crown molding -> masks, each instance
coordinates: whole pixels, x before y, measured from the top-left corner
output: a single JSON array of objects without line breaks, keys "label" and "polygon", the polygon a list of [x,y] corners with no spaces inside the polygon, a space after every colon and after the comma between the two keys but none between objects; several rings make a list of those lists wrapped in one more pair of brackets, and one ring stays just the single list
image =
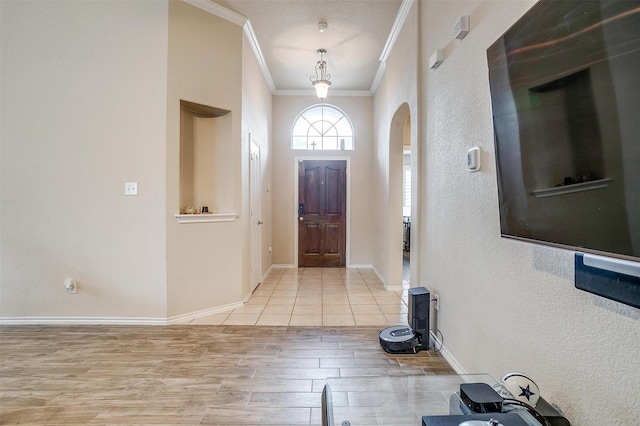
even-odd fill
[{"label": "crown molding", "polygon": [[379,60],[383,63],[387,61],[389,55],[402,28],[412,6],[415,0],[403,0],[391,30],[381,54]]},{"label": "crown molding", "polygon": [[370,91],[375,93],[380,83],[386,69],[386,63],[389,56],[399,34],[403,27],[410,10],[416,0],[403,0],[389,35],[379,58],[380,64],[375,77],[372,83]]},{"label": "crown molding", "polygon": [[256,36],[252,26],[250,20],[247,20],[243,27],[244,32],[251,47],[256,57],[259,66],[262,72],[268,86],[272,94],[276,91],[276,87],[263,55]]},{"label": "crown molding", "polygon": [[[357,97],[362,97],[373,96],[373,92],[369,90],[330,90],[329,93],[328,99],[332,96]],[[299,96],[316,97],[316,92],[312,89],[302,89],[300,90],[276,90],[272,93],[275,95],[282,96]]]},{"label": "crown molding", "polygon": [[387,66],[386,62],[380,62],[379,66],[371,86],[370,92],[374,93],[376,92],[379,85],[386,70],[386,66]]},{"label": "crown molding", "polygon": [[243,26],[249,19],[244,16],[232,11],[210,0],[181,0],[184,2],[192,5],[208,12],[233,23]]}]

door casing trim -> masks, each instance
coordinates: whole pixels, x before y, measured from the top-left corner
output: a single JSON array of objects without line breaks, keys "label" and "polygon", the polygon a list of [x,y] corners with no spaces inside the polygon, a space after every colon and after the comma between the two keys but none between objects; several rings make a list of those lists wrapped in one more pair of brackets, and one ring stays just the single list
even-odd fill
[{"label": "door casing trim", "polygon": [[346,161],[346,217],[345,260],[345,267],[350,268],[350,201],[351,196],[350,186],[351,182],[350,163],[350,157],[346,156],[294,156],[294,192],[293,215],[294,219],[293,224],[293,262],[294,268],[299,268],[298,257],[298,250],[299,246],[298,239],[299,235],[298,230],[298,221],[299,185],[298,177],[299,169],[299,162],[306,160],[329,161]]}]

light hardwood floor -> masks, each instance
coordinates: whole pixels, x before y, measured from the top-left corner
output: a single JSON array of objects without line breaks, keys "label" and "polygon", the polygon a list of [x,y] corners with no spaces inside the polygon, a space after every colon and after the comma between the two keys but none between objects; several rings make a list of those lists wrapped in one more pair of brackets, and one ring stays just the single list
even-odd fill
[{"label": "light hardwood floor", "polygon": [[388,292],[372,270],[301,268],[294,270],[274,270],[255,291],[250,301],[241,309],[192,321],[188,324],[164,327],[104,326],[20,326],[0,327],[0,424],[35,424],[39,425],[98,424],[320,425],[321,421],[321,391],[328,377],[352,377],[455,374],[445,359],[432,350],[413,355],[391,356],[380,348],[378,334],[386,325],[406,323],[408,284],[403,291]]},{"label": "light hardwood floor", "polygon": [[166,327],[98,326],[13,326],[0,328],[0,423],[49,425],[68,424],[133,424],[298,425],[321,424],[321,390],[328,377],[385,376],[455,374],[445,360],[432,350],[413,355],[392,356],[383,352],[378,343],[379,327],[281,327],[180,325]]}]

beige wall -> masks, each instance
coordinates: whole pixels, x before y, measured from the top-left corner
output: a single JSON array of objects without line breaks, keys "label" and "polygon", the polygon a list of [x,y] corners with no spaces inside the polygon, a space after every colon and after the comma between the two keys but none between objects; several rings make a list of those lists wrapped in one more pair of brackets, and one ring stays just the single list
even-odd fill
[{"label": "beige wall", "polygon": [[[424,250],[419,260],[424,267],[421,282],[441,296],[437,324],[444,336],[445,351],[459,370],[467,372],[488,372],[498,377],[508,371],[521,370],[535,379],[544,397],[560,407],[574,425],[615,424],[635,424],[640,414],[638,398],[628,398],[619,390],[638,388],[640,319],[639,311],[575,289],[573,282],[573,253],[500,238],[494,152],[486,53],[486,48],[516,21],[535,1],[421,1],[422,57],[426,60],[436,48],[445,48],[445,62],[435,71],[423,65],[421,74],[424,100],[420,122],[426,125],[421,143],[427,150],[419,165],[425,170],[420,239]],[[471,174],[465,168],[465,154],[473,146],[481,146],[483,169]],[[453,40],[453,25],[461,15],[471,15],[471,31],[463,41]]]},{"label": "beige wall", "polygon": [[[247,188],[243,202],[243,215],[247,220],[250,214],[249,207],[249,182],[250,134],[260,146],[261,164],[261,212],[264,225],[260,227],[261,237],[261,267],[260,276],[264,277],[269,271],[272,263],[271,255],[267,249],[272,246],[272,150],[271,145],[272,111],[272,96],[264,78],[255,55],[246,37],[243,43],[243,81],[242,98],[243,118],[242,123],[243,169],[242,176],[243,188]],[[245,274],[250,272],[250,250],[251,244],[249,222],[244,221],[245,233],[243,260],[243,270]],[[247,295],[250,291],[249,276],[243,276],[242,295]]]},{"label": "beige wall", "polygon": [[[0,314],[5,320],[13,318],[41,323],[62,318],[75,321],[125,321],[132,317],[138,322],[163,320],[166,312],[165,231],[165,141],[167,33],[167,4],[163,2],[2,2],[0,27],[2,60],[1,101],[2,157],[0,241],[1,245]],[[67,295],[63,282],[69,276],[79,282],[79,294]],[[138,182],[138,196],[124,196],[124,182]]]},{"label": "beige wall", "polygon": [[[262,144],[264,183],[270,180],[271,95],[241,27],[182,2],[89,2],[2,2],[2,182],[0,314],[3,322],[117,322],[154,323],[238,305],[249,292],[248,140],[250,131]],[[211,209],[240,214],[236,222],[178,225],[174,215],[180,212],[180,99],[230,110],[230,136],[215,148],[218,164],[211,164],[217,180],[224,173],[225,186],[216,186]],[[63,283],[68,276],[79,281],[79,294],[67,295]],[[124,196],[124,182],[138,182],[139,196]],[[271,244],[269,232],[263,239],[263,274],[270,266],[266,248]],[[269,217],[270,207],[263,209]]]},{"label": "beige wall", "polygon": [[[162,322],[165,318],[237,303],[248,290],[248,134],[253,132],[267,147],[263,184],[264,203],[274,225],[262,245],[272,244],[274,264],[293,264],[294,188],[294,156],[309,154],[288,149],[292,121],[302,109],[316,102],[315,98],[274,96],[272,111],[267,91],[239,27],[185,4],[171,1],[171,19],[165,2],[94,2],[0,2],[2,68],[1,97],[0,314],[3,320],[37,321]],[[638,311],[574,289],[572,252],[500,239],[491,117],[485,49],[532,5],[535,1],[417,1],[388,60],[387,70],[375,98],[328,98],[352,118],[356,132],[356,150],[351,153],[350,264],[372,264],[388,282],[395,267],[388,262],[391,245],[389,138],[395,113],[406,103],[410,112],[414,183],[412,281],[441,295],[437,323],[445,339],[444,353],[460,372],[487,372],[496,376],[519,369],[535,378],[544,397],[560,407],[575,425],[634,424],[640,413],[639,401],[623,392],[638,387],[640,318]],[[178,225],[173,216],[178,210],[179,98],[232,110],[233,149],[229,184],[233,189],[232,206],[241,215],[237,223]],[[472,145],[483,148],[483,170],[474,174],[465,170],[465,153]],[[471,15],[471,33],[462,41],[453,40],[453,25],[460,15]],[[445,62],[435,71],[424,64],[436,48],[445,48]],[[78,279],[80,293],[67,296],[61,283],[67,276]],[[139,196],[124,197],[124,182],[138,181]],[[248,102],[257,103],[249,111],[241,108]]]},{"label": "beige wall", "polygon": [[372,97],[341,97],[329,95],[326,101],[343,110],[351,119],[354,129],[354,139],[355,151],[323,151],[313,152],[301,150],[290,150],[290,136],[293,123],[298,114],[304,109],[319,102],[316,97],[274,96],[273,109],[273,263],[279,265],[295,265],[298,253],[294,254],[294,225],[298,225],[294,205],[297,196],[295,192],[295,156],[350,157],[350,186],[348,190],[350,222],[348,226],[350,233],[350,248],[346,261],[351,265],[372,265],[373,230],[375,213],[372,208],[374,198],[378,196],[378,189],[371,185],[372,180],[373,142]]},{"label": "beige wall", "polygon": [[[402,147],[406,132],[410,134],[412,163],[412,236],[420,229],[420,223],[417,219],[417,207],[421,201],[417,191],[421,184],[418,173],[419,162],[416,160],[421,151],[421,144],[417,142],[418,120],[414,119],[418,114],[417,77],[417,13],[418,5],[414,4],[409,14],[387,61],[385,74],[376,93],[374,107],[375,138],[374,181],[379,192],[374,209],[376,216],[374,241],[375,249],[372,263],[388,288],[395,288],[402,285],[402,206],[401,201],[402,179],[401,174],[403,161],[402,154]],[[413,283],[420,282],[416,274],[420,267],[417,257],[420,251],[419,239],[412,239],[411,244],[412,278]],[[405,121],[409,117],[409,128],[405,130]]]},{"label": "beige wall", "polygon": [[230,111],[231,137],[226,141],[228,156],[214,159],[210,167],[221,167],[226,170],[227,194],[233,195],[221,206],[209,206],[219,213],[243,213],[243,199],[241,117],[242,73],[243,28],[183,2],[173,1],[169,3],[169,44],[167,106],[167,203],[166,210],[167,232],[167,316],[170,318],[240,302],[242,298],[243,262],[243,215],[235,222],[179,224],[174,217],[184,206],[179,206],[180,99]]}]

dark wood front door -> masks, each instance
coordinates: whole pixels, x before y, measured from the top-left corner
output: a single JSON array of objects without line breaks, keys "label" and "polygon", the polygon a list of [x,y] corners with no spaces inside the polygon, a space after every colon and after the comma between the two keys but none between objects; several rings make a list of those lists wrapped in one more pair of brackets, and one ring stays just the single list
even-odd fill
[{"label": "dark wood front door", "polygon": [[305,160],[299,162],[298,229],[298,265],[306,267],[312,266],[325,267],[345,266],[346,238],[346,160]]}]

